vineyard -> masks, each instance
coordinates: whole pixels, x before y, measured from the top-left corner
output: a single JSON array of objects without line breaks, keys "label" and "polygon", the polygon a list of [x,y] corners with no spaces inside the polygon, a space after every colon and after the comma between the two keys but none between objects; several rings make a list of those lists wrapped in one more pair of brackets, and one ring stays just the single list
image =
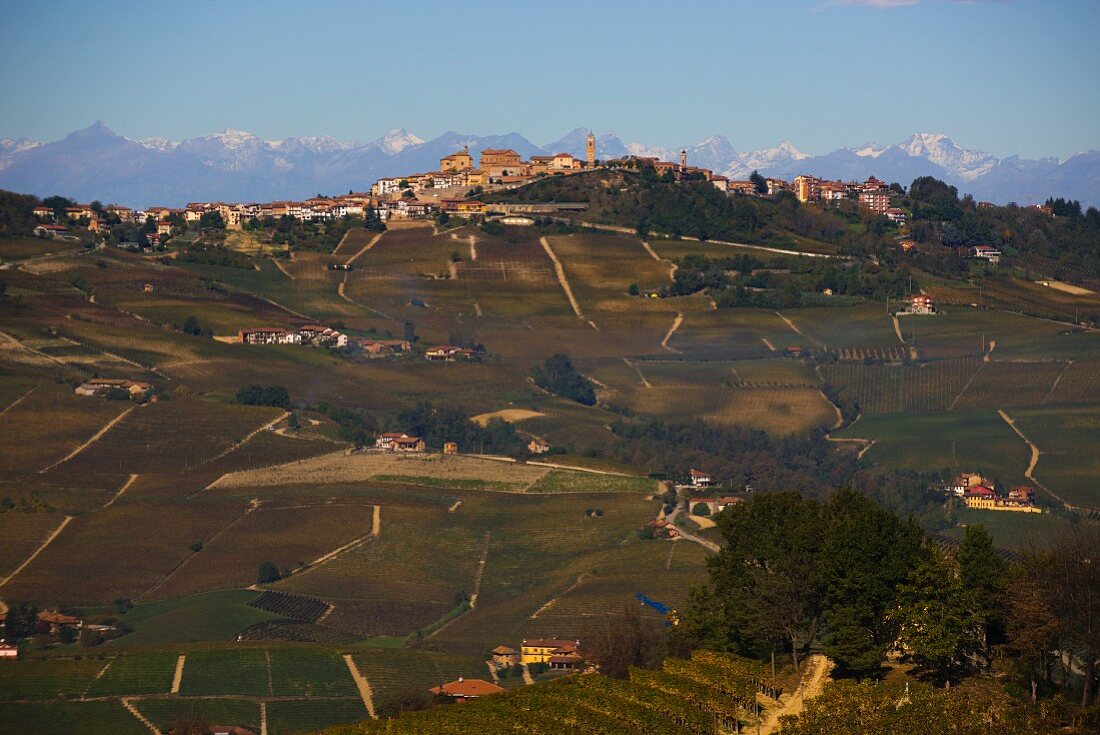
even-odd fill
[{"label": "vineyard", "polygon": [[764,668],[753,662],[724,654],[696,652],[690,661],[666,659],[663,670],[632,670],[629,682],[594,674],[575,676],[431,711],[408,714],[391,721],[371,722],[329,730],[330,735],[383,733],[430,735],[441,733],[492,732],[522,727],[524,732],[549,735],[576,733],[619,735],[625,731],[661,735],[712,735],[718,722],[728,731],[738,723],[747,726],[757,718],[758,700],[764,708],[776,705],[776,700],[762,693],[765,679]]},{"label": "vineyard", "polygon": [[971,358],[956,358],[937,361],[920,365],[868,365],[841,363],[823,365],[820,369],[827,383],[841,390],[844,396],[855,400],[864,414],[876,414],[904,412],[919,413],[934,413],[948,410],[955,399],[982,365],[979,360]]},{"label": "vineyard", "polygon": [[307,622],[314,622],[329,610],[328,604],[318,599],[272,591],[266,591],[254,600],[248,603],[249,606],[270,612],[284,618],[290,618]]}]

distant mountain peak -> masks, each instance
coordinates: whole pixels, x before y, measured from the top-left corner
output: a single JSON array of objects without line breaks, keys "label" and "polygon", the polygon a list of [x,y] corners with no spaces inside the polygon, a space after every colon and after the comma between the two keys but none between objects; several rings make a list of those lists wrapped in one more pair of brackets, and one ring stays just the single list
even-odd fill
[{"label": "distant mountain peak", "polygon": [[387,152],[391,154],[397,153],[411,146],[422,145],[425,141],[403,128],[398,128],[391,131],[380,139],[380,146]]}]

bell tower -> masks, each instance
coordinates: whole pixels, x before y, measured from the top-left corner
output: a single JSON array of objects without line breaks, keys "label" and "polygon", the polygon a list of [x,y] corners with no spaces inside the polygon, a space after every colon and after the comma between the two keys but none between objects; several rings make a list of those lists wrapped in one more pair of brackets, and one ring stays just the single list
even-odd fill
[{"label": "bell tower", "polygon": [[586,159],[588,168],[595,168],[596,142],[594,134],[589,130],[586,141]]},{"label": "bell tower", "polygon": [[686,149],[682,149],[681,153],[680,162],[680,167],[681,171],[686,170],[687,164],[687,160]]}]

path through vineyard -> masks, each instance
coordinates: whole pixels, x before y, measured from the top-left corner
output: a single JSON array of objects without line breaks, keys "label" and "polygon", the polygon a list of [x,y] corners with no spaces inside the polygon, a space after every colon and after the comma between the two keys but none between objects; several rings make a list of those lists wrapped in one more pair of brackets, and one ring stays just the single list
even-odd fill
[{"label": "path through vineyard", "polygon": [[785,702],[781,700],[781,706],[775,709],[768,710],[759,730],[760,735],[769,735],[778,731],[781,717],[801,714],[806,700],[812,699],[821,693],[830,673],[834,666],[833,662],[823,655],[818,654],[809,657],[805,663],[805,672],[800,680],[799,686],[788,695]]}]

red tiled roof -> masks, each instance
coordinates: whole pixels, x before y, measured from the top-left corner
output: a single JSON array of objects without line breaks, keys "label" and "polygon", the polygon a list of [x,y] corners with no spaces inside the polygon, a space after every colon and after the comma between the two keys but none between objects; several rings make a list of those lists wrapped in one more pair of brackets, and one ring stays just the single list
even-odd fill
[{"label": "red tiled roof", "polygon": [[429,691],[434,694],[444,694],[454,697],[477,697],[500,693],[506,691],[502,688],[482,679],[460,679],[456,681],[446,683],[440,686],[431,688]]}]

